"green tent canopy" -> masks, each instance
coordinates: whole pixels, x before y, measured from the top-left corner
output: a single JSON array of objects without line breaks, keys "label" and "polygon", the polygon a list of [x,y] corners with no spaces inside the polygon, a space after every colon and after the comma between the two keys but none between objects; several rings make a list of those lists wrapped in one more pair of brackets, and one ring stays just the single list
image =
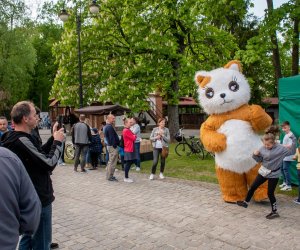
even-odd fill
[{"label": "green tent canopy", "polygon": [[[279,79],[279,122],[281,123],[284,121],[289,121],[291,125],[291,129],[298,139],[300,136],[300,75],[291,77],[283,78]],[[291,174],[291,179],[292,183],[298,185],[298,182],[296,166],[296,162],[293,162],[290,170]]]}]

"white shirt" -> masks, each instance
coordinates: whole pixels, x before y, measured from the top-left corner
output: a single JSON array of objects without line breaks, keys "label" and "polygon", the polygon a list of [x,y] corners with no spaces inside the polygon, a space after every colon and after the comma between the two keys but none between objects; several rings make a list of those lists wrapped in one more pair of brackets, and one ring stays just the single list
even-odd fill
[{"label": "white shirt", "polygon": [[155,148],[162,148],[162,141],[160,140],[156,140],[155,144]]},{"label": "white shirt", "polygon": [[[293,142],[291,138],[290,137],[294,134],[290,131],[289,133],[284,136],[283,140],[282,145],[287,145],[291,146]],[[293,155],[289,155],[291,156],[287,156],[282,160],[285,161],[293,161]]]}]

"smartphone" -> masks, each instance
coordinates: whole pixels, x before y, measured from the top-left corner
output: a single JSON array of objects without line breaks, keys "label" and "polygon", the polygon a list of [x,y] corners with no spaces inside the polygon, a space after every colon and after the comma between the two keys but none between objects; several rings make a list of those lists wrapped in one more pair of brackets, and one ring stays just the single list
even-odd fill
[{"label": "smartphone", "polygon": [[56,120],[58,123],[57,130],[61,129],[62,127],[63,129],[63,116],[61,115],[59,115]]}]

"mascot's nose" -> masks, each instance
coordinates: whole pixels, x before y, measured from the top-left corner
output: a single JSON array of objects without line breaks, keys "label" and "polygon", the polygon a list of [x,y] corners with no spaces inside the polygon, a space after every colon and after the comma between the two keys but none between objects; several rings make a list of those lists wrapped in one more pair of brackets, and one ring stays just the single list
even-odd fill
[{"label": "mascot's nose", "polygon": [[220,96],[221,98],[225,98],[226,94],[225,93],[221,93]]}]

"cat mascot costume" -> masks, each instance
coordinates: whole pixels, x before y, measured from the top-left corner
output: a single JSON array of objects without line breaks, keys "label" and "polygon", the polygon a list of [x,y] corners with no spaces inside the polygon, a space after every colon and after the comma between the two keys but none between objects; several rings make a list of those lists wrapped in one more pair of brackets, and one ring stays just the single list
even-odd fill
[{"label": "cat mascot costume", "polygon": [[[263,145],[258,133],[264,130],[271,125],[272,121],[271,117],[258,105],[249,105],[250,95],[250,87],[245,77],[241,72],[241,65],[239,61],[232,61],[223,67],[210,71],[200,71],[196,73],[195,80],[199,87],[198,91],[200,103],[205,112],[209,115],[208,119],[202,124],[200,131],[200,137],[203,144],[208,151],[215,153],[216,171],[223,198],[227,202],[234,202],[245,199],[249,187],[252,183],[257,175],[260,164],[257,164],[252,158],[252,153]],[[254,193],[254,199],[257,201],[267,198],[267,182]]]}]

